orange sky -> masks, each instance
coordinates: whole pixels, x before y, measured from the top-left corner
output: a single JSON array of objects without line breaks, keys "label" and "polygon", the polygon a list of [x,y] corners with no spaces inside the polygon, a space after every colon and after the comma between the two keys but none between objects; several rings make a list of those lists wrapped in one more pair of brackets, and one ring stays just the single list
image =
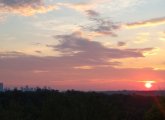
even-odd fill
[{"label": "orange sky", "polygon": [[87,90],[149,90],[145,87],[145,83],[153,81],[150,90],[165,89],[165,18],[164,14],[165,10],[164,6],[165,2],[164,0],[98,0],[74,0],[70,1],[66,0],[57,1],[49,0],[28,0],[24,1],[20,0],[6,0],[4,1],[0,1],[0,82],[2,82],[8,87],[23,86],[27,85],[35,87],[49,86],[56,89],[64,90],[68,89]]}]

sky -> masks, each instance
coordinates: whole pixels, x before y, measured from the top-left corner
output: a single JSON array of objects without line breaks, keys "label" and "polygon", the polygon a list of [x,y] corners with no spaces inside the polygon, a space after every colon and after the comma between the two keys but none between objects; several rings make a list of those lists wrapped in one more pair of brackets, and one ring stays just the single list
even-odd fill
[{"label": "sky", "polygon": [[[164,0],[0,0],[0,82],[2,82],[8,87],[18,87],[28,85],[34,87],[38,86],[39,87],[48,86],[55,89],[64,90],[70,89],[83,90],[94,90],[98,91],[103,90],[160,90],[165,89],[165,13]],[[152,84],[152,88],[145,88],[146,83]]]}]

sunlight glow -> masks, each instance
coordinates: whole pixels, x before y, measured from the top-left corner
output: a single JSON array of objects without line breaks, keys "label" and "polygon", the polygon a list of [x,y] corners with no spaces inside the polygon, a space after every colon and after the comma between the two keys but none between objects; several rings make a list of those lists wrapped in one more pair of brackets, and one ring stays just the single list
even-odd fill
[{"label": "sunlight glow", "polygon": [[150,88],[152,87],[152,83],[151,82],[147,82],[146,84],[145,82],[145,87],[149,89]]}]

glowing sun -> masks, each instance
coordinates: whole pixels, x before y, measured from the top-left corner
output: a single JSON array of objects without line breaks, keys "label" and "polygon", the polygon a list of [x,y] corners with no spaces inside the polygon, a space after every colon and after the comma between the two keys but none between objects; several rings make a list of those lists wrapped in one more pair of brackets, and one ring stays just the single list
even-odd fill
[{"label": "glowing sun", "polygon": [[150,88],[152,87],[152,83],[148,82],[146,82],[145,85],[145,87],[149,89]]}]

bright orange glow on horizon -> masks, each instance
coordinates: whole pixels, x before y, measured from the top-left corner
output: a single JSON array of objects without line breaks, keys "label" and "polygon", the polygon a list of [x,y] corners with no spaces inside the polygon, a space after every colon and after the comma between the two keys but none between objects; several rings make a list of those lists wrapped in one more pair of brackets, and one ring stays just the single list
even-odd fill
[{"label": "bright orange glow on horizon", "polygon": [[148,82],[146,84],[145,82],[145,87],[149,89],[152,88],[152,83]]},{"label": "bright orange glow on horizon", "polygon": [[154,80],[143,80],[141,81],[137,81],[143,83],[144,83],[144,87],[148,89],[155,89],[155,84],[154,86],[152,85],[156,83],[156,81]]}]

